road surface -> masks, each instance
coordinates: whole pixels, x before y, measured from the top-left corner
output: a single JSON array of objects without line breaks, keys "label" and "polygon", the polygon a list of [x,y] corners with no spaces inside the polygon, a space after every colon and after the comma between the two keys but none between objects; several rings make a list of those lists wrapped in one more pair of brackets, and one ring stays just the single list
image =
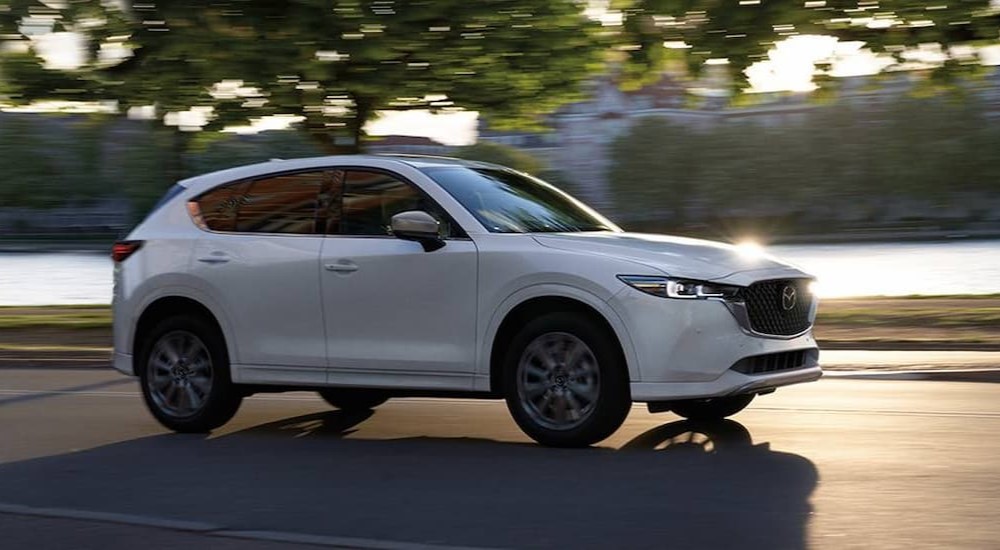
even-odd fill
[{"label": "road surface", "polygon": [[232,423],[210,436],[168,434],[144,411],[133,380],[102,370],[0,369],[0,548],[136,548],[296,548],[300,542],[367,548],[466,547],[491,548],[880,548],[1000,548],[1000,384],[827,379],[760,398],[733,421],[711,426],[690,425],[669,414],[650,415],[637,404],[622,429],[596,449],[564,450],[537,447],[518,431],[501,402],[417,399],[391,401],[372,414],[344,415],[307,392],[250,397]]}]

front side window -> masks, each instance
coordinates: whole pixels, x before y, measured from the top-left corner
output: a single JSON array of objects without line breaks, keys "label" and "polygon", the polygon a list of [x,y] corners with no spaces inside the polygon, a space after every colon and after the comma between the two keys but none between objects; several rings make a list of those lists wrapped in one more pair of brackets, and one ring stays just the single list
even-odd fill
[{"label": "front side window", "polygon": [[541,181],[507,169],[487,167],[447,166],[426,168],[422,170],[450,194],[491,232],[500,233],[610,231],[621,231],[614,224],[563,192]]},{"label": "front side window", "polygon": [[439,220],[442,225],[442,236],[450,236],[451,230],[447,218],[436,205],[411,184],[389,174],[380,172],[359,170],[348,170],[344,178],[343,189],[342,209],[337,233],[343,235],[386,236],[391,234],[390,227],[392,216],[405,211],[424,210]]}]

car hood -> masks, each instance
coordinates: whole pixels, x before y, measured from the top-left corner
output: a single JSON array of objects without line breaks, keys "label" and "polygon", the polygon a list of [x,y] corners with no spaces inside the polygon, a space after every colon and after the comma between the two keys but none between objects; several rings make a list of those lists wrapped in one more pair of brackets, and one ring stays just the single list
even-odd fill
[{"label": "car hood", "polygon": [[648,266],[670,276],[702,280],[720,280],[742,272],[768,270],[778,276],[804,276],[798,269],[767,254],[727,244],[704,240],[663,235],[632,233],[587,233],[535,234],[535,240],[543,246],[561,250],[585,252],[621,258]]}]

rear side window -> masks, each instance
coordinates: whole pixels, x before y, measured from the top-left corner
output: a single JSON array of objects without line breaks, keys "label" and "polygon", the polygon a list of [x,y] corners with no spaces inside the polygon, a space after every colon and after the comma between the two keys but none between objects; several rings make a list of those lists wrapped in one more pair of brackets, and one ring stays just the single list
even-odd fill
[{"label": "rear side window", "polygon": [[318,206],[320,194],[330,176],[325,172],[308,172],[296,174],[276,176],[253,181],[239,200],[234,229],[238,232],[296,234],[312,234],[323,231]]},{"label": "rear side window", "polygon": [[[286,174],[225,185],[210,191],[197,198],[197,223],[212,231],[258,233],[297,234],[320,234],[324,232],[326,219],[320,216],[320,201],[330,201],[332,174],[323,170],[291,174]],[[324,215],[329,209],[323,208]]]}]

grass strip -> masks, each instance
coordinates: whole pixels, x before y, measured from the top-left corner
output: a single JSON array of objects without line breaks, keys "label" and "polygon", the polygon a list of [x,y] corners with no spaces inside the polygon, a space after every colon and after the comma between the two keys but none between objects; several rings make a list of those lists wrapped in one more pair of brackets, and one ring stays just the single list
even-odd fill
[{"label": "grass strip", "polygon": [[847,308],[843,309],[831,308],[819,310],[816,324],[820,326],[836,324],[840,325],[867,326],[917,326],[950,328],[973,327],[997,327],[1000,331],[1000,307],[967,307],[890,309],[874,307],[870,308]]}]

